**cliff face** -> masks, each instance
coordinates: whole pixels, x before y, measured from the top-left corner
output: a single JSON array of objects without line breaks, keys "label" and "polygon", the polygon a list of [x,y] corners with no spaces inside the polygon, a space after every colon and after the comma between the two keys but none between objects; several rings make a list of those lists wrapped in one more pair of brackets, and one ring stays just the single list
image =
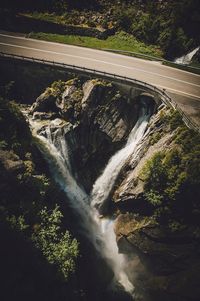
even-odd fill
[{"label": "cliff face", "polygon": [[149,125],[148,133],[144,137],[141,143],[141,147],[140,152],[136,160],[131,158],[127,161],[125,169],[121,171],[121,175],[116,189],[113,196],[113,200],[117,205],[122,207],[131,206],[135,211],[138,205],[138,201],[141,200],[142,206],[143,211],[145,204],[143,199],[144,189],[144,182],[141,178],[140,174],[142,169],[148,160],[152,158],[158,151],[163,151],[167,148],[173,147],[173,131],[170,130],[170,126],[161,121],[160,117],[162,113],[160,113],[166,109],[163,109],[151,118]]},{"label": "cliff face", "polygon": [[[199,253],[200,223],[199,225],[200,209],[199,203],[200,195],[199,186],[200,182],[199,171],[200,138],[198,134],[186,128],[178,114],[162,106],[157,111],[151,118],[148,129],[141,143],[140,150],[137,157],[129,157],[116,182],[111,200],[113,209],[117,217],[115,228],[119,251],[127,255],[129,262],[129,276],[136,286],[137,300],[158,300],[175,301],[198,300],[200,293],[198,283],[198,276],[200,268]],[[138,117],[139,103],[137,99],[130,100],[119,92],[114,85],[97,79],[85,81],[77,78],[66,82],[59,82],[55,83],[37,98],[30,110],[33,119],[40,120],[43,125],[49,124],[53,130],[62,129],[65,136],[69,149],[70,158],[76,178],[85,188],[89,192],[95,180],[100,174],[111,156],[124,145],[128,135]]]},{"label": "cliff face", "polygon": [[[118,216],[115,229],[120,252],[128,254],[130,261],[130,266],[134,264],[135,259],[132,254],[138,254],[140,261],[137,267],[139,271],[135,276],[134,283],[139,291],[142,287],[147,300],[198,300],[200,293],[198,282],[198,277],[200,269],[199,248],[199,223],[196,218],[199,213],[199,190],[192,186],[193,181],[199,181],[199,176],[194,172],[195,179],[188,181],[190,171],[186,166],[190,165],[189,160],[195,160],[197,167],[200,161],[196,157],[199,152],[199,136],[185,127],[178,115],[164,108],[152,117],[149,127],[149,131],[143,141],[138,160],[134,161],[130,158],[120,176],[117,187],[113,195],[115,206],[122,212]],[[158,161],[154,164],[158,155],[164,156],[158,169]],[[180,180],[180,174],[184,172],[184,181]],[[192,142],[194,135],[196,140],[195,147]],[[187,135],[191,138],[187,141]]]},{"label": "cliff face", "polygon": [[88,192],[95,180],[102,170],[112,154],[124,144],[129,133],[136,121],[138,116],[138,102],[130,101],[115,88],[112,84],[98,80],[89,80],[84,82],[79,79],[75,79],[68,81],[55,83],[37,98],[31,109],[34,119],[41,119],[42,122],[57,118],[64,124],[66,138],[70,152],[71,160],[74,170],[78,171],[77,177]]}]

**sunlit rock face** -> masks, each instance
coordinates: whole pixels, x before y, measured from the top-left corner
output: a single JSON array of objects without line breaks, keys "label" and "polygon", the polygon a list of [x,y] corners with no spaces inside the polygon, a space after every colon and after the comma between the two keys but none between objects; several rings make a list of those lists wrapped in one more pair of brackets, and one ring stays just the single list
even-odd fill
[{"label": "sunlit rock face", "polygon": [[[197,279],[200,269],[200,262],[198,252],[198,248],[195,247],[199,240],[195,233],[196,226],[189,223],[189,225],[183,224],[182,228],[175,229],[173,223],[173,217],[171,217],[171,222],[165,222],[165,215],[161,220],[152,218],[154,207],[146,201],[144,182],[142,171],[148,160],[151,160],[156,153],[168,151],[178,148],[175,139],[178,132],[176,128],[172,129],[169,123],[163,122],[163,112],[169,111],[165,108],[160,111],[152,117],[149,126],[149,131],[142,142],[142,146],[137,160],[132,156],[127,160],[126,165],[122,170],[112,196],[113,202],[120,212],[115,224],[115,230],[119,251],[129,257],[129,263],[134,269],[135,273],[131,273],[137,291],[141,291],[141,300],[157,301],[162,300],[184,301],[192,299],[197,300],[200,293]],[[139,259],[136,265],[136,255]]]},{"label": "sunlit rock face", "polygon": [[[131,99],[121,93],[114,85],[98,79],[84,81],[76,78],[67,82],[57,84],[46,90],[36,101],[30,110],[34,121],[39,121],[39,133],[51,140],[54,145],[62,149],[56,137],[61,136],[63,143],[67,142],[67,153],[61,152],[70,164],[70,178],[75,185],[76,194],[84,188],[87,196],[82,196],[82,191],[77,199],[87,199],[94,205],[87,209],[85,216],[91,216],[93,222],[88,224],[88,229],[103,236],[108,239],[103,240],[109,248],[103,248],[108,262],[112,262],[113,272],[119,274],[120,269],[116,263],[120,252],[126,263],[125,275],[127,280],[135,285],[135,301],[158,301],[162,300],[179,301],[195,300],[199,294],[197,275],[200,269],[197,251],[194,247],[194,228],[174,232],[152,219],[153,206],[144,197],[144,182],[141,172],[146,163],[150,159],[158,152],[173,149],[175,144],[176,128],[172,129],[166,116],[170,110],[163,108],[158,108],[156,113],[147,121],[143,133],[138,132],[142,139],[138,140],[140,146],[135,147],[131,132],[135,135],[146,118],[142,117],[141,124],[137,126],[137,122],[140,118],[142,97]],[[155,109],[152,98],[145,97],[145,102],[150,109],[150,116]],[[95,214],[94,208],[98,208],[99,213],[103,214],[104,218]],[[95,235],[90,235],[96,245]],[[47,125],[51,127],[47,132]],[[94,229],[90,226],[94,223]]]},{"label": "sunlit rock face", "polygon": [[56,86],[49,88],[37,98],[35,103],[31,106],[31,112],[34,118],[43,121],[58,118],[69,124],[65,134],[70,150],[71,160],[76,167],[75,169],[79,171],[77,177],[88,192],[91,188],[92,184],[99,174],[112,154],[124,144],[130,132],[138,117],[138,101],[134,100],[130,100],[124,95],[121,94],[115,86],[110,83],[98,79],[94,80],[82,81],[76,78]]},{"label": "sunlit rock face", "polygon": [[[116,285],[118,292],[122,289],[133,297],[134,287],[127,276],[125,255],[119,254],[114,231],[114,217],[102,216],[101,208],[106,203],[113,188],[120,170],[128,157],[137,151],[139,143],[145,133],[154,105],[147,96],[139,97],[133,101],[124,96],[111,84],[101,80],[91,80],[83,83],[76,79],[69,82],[56,82],[38,98],[31,108],[29,114],[29,120],[33,135],[37,140],[37,144],[48,164],[53,177],[67,195],[70,207],[77,215],[79,219],[79,226],[87,239],[91,242],[97,253],[103,258],[113,272],[113,282],[111,286]],[[85,190],[90,183],[87,178],[90,174],[94,177],[95,170],[98,174],[97,180],[89,179],[93,185],[91,193]],[[81,174],[81,166],[84,162],[84,175]],[[110,157],[105,168],[103,162]],[[52,118],[52,114],[56,114],[55,119]],[[121,145],[121,150],[117,151]]]}]

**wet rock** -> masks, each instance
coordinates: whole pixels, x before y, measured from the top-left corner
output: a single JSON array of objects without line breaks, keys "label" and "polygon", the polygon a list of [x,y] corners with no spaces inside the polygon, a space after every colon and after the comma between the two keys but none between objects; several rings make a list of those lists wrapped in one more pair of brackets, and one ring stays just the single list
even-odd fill
[{"label": "wet rock", "polygon": [[36,101],[31,110],[34,118],[43,121],[57,117],[70,124],[74,129],[64,133],[68,144],[71,162],[73,169],[79,171],[77,177],[86,189],[90,190],[92,184],[113,153],[117,151],[125,142],[130,131],[137,120],[138,110],[138,103],[130,100],[120,93],[116,87],[110,83],[103,80],[97,79],[82,81],[76,78],[59,85],[65,88],[60,93],[58,88],[48,88]]},{"label": "wet rock", "polygon": [[59,103],[57,99],[57,106],[59,107],[61,116],[65,119],[73,123],[77,122],[79,120],[81,109],[81,105],[80,103],[83,95],[82,90],[82,89],[77,87],[76,85],[76,81],[72,82],[74,83],[69,83],[66,88],[62,95],[61,102]]},{"label": "wet rock", "polygon": [[39,112],[37,111],[33,113],[33,119],[47,120],[51,119],[49,120],[52,120],[58,117],[58,114],[53,112]]},{"label": "wet rock", "polygon": [[[169,149],[173,144],[173,132],[166,132],[159,118],[160,112],[158,114],[152,117],[151,122],[150,120],[149,130],[141,142],[141,147],[139,152],[136,157],[130,157],[127,162],[125,168],[121,172],[121,174],[118,179],[117,188],[114,193],[112,198],[116,205],[121,208],[129,208],[129,209],[141,212],[145,214],[151,209],[147,203],[144,199],[143,195],[144,191],[144,182],[141,175],[142,170],[147,161],[153,157],[155,153],[166,149],[166,145]],[[158,137],[159,139],[155,138]]]}]

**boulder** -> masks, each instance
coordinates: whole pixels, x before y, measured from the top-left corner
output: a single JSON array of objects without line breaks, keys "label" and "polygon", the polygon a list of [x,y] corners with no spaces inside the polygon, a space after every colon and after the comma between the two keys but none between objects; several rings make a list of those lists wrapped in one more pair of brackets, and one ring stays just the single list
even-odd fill
[{"label": "boulder", "polygon": [[40,95],[36,100],[34,104],[32,105],[31,109],[31,113],[38,112],[58,112],[58,109],[56,103],[56,96],[55,96],[50,92],[46,91]]},{"label": "boulder", "polygon": [[24,171],[25,170],[25,166],[23,161],[13,152],[12,151],[8,151],[0,150],[0,162],[1,170],[5,170],[3,171],[9,174],[17,174]]}]

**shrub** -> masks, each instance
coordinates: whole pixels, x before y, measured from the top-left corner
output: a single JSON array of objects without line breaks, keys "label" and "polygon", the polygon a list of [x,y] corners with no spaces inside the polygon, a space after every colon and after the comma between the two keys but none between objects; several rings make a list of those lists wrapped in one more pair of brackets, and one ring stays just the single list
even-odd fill
[{"label": "shrub", "polygon": [[32,236],[32,239],[38,249],[40,249],[42,253],[50,264],[53,264],[57,266],[58,270],[64,279],[67,280],[70,274],[74,272],[75,268],[75,260],[78,255],[78,243],[76,239],[72,239],[68,231],[62,232],[61,229],[61,222],[62,214],[59,210],[59,208],[57,205],[54,210],[48,211],[46,207],[39,212],[39,225],[35,226],[35,231]]}]

